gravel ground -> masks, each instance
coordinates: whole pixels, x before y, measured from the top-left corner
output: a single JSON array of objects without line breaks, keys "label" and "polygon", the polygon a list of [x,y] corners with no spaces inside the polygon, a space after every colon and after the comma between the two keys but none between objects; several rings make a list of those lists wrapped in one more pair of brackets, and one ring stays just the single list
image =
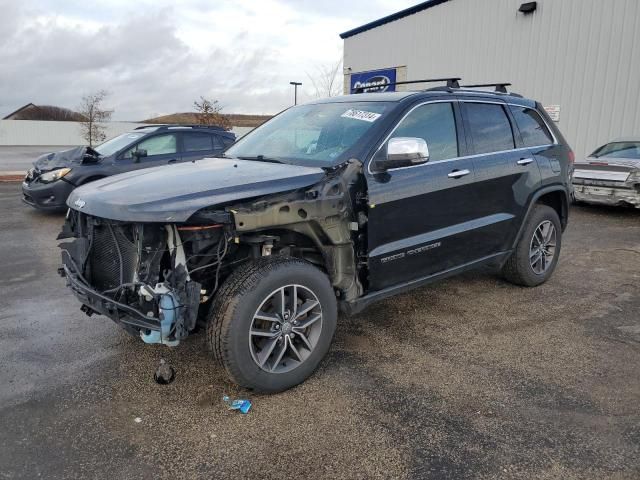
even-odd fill
[{"label": "gravel ground", "polygon": [[[558,270],[547,284],[530,290],[505,283],[490,272],[468,274],[379,303],[357,316],[341,318],[332,350],[314,377],[293,390],[274,396],[253,395],[230,385],[205,352],[201,335],[192,337],[175,349],[142,345],[104,317],[86,317],[55,271],[59,260],[55,237],[63,218],[37,213],[20,204],[19,184],[0,184],[0,271],[0,478],[397,478],[612,478],[640,478],[640,211],[586,207],[574,207]],[[227,410],[220,400],[223,394],[251,397],[254,409],[246,416]],[[175,382],[164,387],[153,382],[153,372],[162,357],[178,371]]]}]

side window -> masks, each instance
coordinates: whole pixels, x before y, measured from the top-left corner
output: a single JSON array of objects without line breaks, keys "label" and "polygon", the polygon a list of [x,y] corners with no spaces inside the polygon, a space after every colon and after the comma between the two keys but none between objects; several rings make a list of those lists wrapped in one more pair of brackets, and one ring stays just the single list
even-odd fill
[{"label": "side window", "polygon": [[176,153],[177,149],[176,134],[165,134],[163,135],[157,135],[143,140],[134,147],[126,151],[123,156],[125,158],[132,158],[132,151],[142,150],[146,150],[149,157],[151,156]]},{"label": "side window", "polygon": [[510,108],[523,140],[525,147],[531,147],[552,144],[553,138],[547,127],[541,117],[534,109],[523,107],[510,106]]},{"label": "side window", "polygon": [[479,154],[503,151],[512,149],[515,147],[512,129],[508,118],[502,106],[497,104],[479,103],[466,102],[464,106],[468,123],[470,128],[470,134],[473,140],[474,148],[474,153]]},{"label": "side window", "polygon": [[217,135],[213,135],[212,137],[213,143],[213,148],[217,150],[225,149],[223,148],[225,147],[221,137]]},{"label": "side window", "polygon": [[206,151],[210,151],[213,149],[212,142],[212,135],[205,133],[184,133],[183,136],[184,151],[187,153],[192,152]]},{"label": "side window", "polygon": [[406,117],[400,123],[390,138],[403,137],[415,137],[424,139],[428,144],[430,161],[450,159],[458,156],[458,146],[455,120],[452,103],[448,102],[427,104],[417,107]]}]

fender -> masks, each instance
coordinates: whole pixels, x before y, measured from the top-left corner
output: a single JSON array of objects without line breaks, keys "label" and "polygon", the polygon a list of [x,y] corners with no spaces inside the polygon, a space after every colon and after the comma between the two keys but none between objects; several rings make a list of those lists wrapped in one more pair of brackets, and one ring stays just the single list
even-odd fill
[{"label": "fender", "polygon": [[565,229],[568,221],[569,203],[567,189],[561,185],[552,185],[540,189],[533,194],[528,206],[527,211],[520,226],[517,234],[513,243],[512,248],[515,248],[521,237],[527,220],[529,217],[533,207],[542,196],[549,193],[558,191],[562,193],[563,202],[560,217],[563,233]]}]

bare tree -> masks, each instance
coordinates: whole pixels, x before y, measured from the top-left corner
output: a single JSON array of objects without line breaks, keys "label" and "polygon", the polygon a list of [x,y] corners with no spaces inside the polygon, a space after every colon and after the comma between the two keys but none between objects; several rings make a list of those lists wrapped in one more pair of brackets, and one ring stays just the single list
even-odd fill
[{"label": "bare tree", "polygon": [[200,101],[194,101],[193,105],[197,113],[197,119],[199,124],[204,125],[213,125],[221,127],[228,131],[231,127],[231,123],[225,115],[221,113],[222,108],[219,104],[218,100],[210,100],[200,95]]},{"label": "bare tree", "polygon": [[83,118],[80,124],[83,137],[90,146],[100,143],[106,139],[104,122],[108,122],[111,118],[113,110],[108,110],[103,107],[103,103],[108,94],[104,89],[100,91],[83,96],[78,112]]},{"label": "bare tree", "polygon": [[307,73],[307,77],[308,77],[314,90],[313,94],[318,98],[331,97],[342,94],[343,88],[341,71],[342,73],[342,57],[340,60],[333,64],[325,64],[317,66],[314,74]]}]

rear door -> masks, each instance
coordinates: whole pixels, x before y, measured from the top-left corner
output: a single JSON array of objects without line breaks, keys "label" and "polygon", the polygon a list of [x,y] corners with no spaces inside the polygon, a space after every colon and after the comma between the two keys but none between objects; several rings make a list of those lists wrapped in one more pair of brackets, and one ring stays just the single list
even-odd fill
[{"label": "rear door", "polygon": [[534,157],[529,150],[520,146],[520,137],[505,103],[485,101],[473,101],[463,100],[461,105],[474,166],[476,173],[474,192],[480,227],[472,247],[477,257],[483,257],[506,251],[510,249],[526,211],[526,207],[530,196],[540,182],[540,173]]},{"label": "rear door", "polygon": [[372,291],[449,270],[472,260],[473,254],[468,247],[473,238],[474,220],[476,216],[473,194],[474,173],[472,159],[462,157],[466,150],[460,115],[455,101],[432,101],[413,106],[379,147],[372,160],[378,155],[385,155],[388,139],[398,137],[421,137],[428,143],[430,158],[427,163],[409,167],[390,169],[383,173],[372,173],[370,161],[367,174],[369,214],[368,218],[369,282]]},{"label": "rear door", "polygon": [[520,133],[523,145],[522,146],[527,148],[535,160],[539,167],[543,183],[563,183],[562,178],[566,178],[562,172],[562,168],[561,157],[566,157],[566,148],[559,144],[539,112],[533,108],[516,105],[510,105],[509,108]]}]

